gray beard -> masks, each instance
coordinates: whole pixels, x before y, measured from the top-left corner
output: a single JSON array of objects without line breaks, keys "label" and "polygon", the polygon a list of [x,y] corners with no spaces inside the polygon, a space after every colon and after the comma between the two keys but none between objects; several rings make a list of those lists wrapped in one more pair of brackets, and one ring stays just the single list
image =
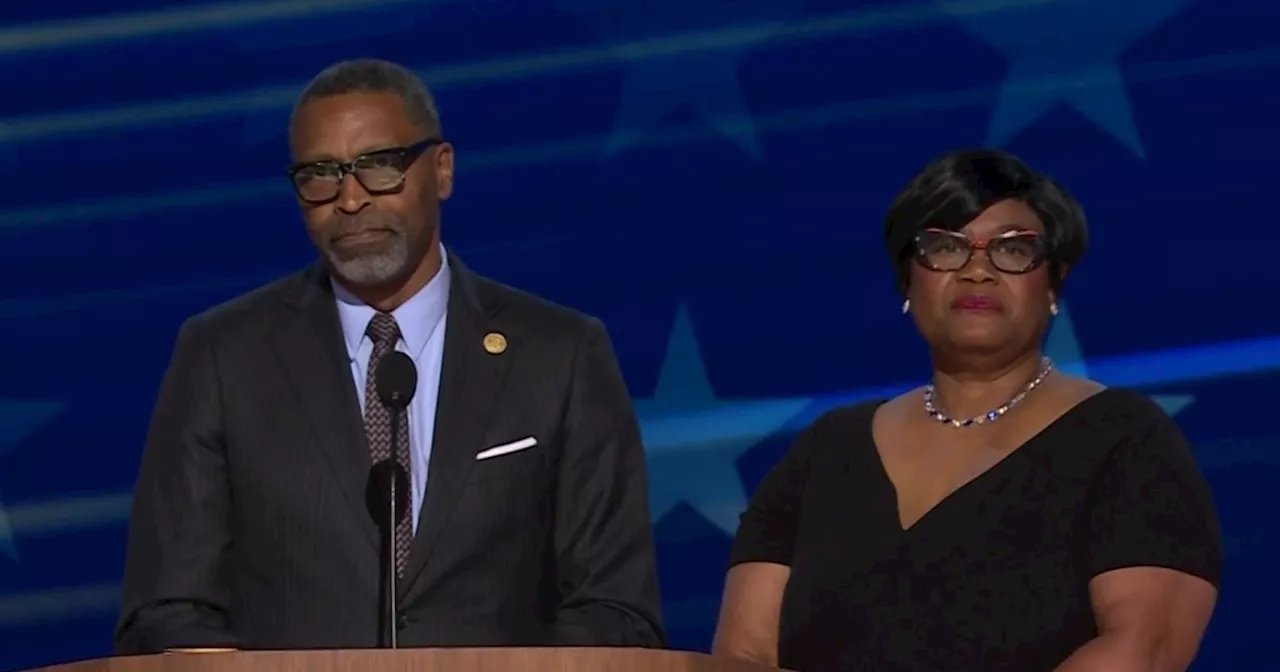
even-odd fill
[{"label": "gray beard", "polygon": [[413,262],[404,222],[395,215],[372,213],[350,218],[343,222],[337,233],[359,230],[368,227],[386,228],[395,233],[386,247],[380,250],[362,253],[356,256],[344,256],[329,248],[323,251],[333,273],[346,283],[357,286],[381,286],[398,278],[408,271]]},{"label": "gray beard", "polygon": [[332,252],[327,253],[327,258],[332,271],[341,279],[355,286],[377,286],[385,284],[399,277],[408,269],[410,258],[407,240],[402,235],[398,235],[388,248],[375,254],[367,254],[350,258],[342,258]]}]

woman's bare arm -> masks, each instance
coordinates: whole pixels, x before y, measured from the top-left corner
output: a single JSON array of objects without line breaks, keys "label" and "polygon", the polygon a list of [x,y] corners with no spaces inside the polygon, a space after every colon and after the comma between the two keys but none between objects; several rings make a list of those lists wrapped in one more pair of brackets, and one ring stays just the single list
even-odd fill
[{"label": "woman's bare arm", "polygon": [[778,666],[779,623],[782,599],[791,571],[787,565],[764,562],[746,562],[732,568],[728,573],[718,624],[712,646],[713,655]]},{"label": "woman's bare arm", "polygon": [[1100,633],[1057,668],[1056,672],[1185,672],[1195,657],[1214,608],[1217,592],[1213,585],[1200,578],[1174,570],[1155,567],[1134,567],[1109,571],[1094,578],[1089,586]]}]

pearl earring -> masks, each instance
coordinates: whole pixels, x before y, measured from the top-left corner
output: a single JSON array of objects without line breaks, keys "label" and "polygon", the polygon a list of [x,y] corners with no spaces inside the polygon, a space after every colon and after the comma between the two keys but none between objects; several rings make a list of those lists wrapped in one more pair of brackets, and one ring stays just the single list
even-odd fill
[{"label": "pearl earring", "polygon": [[1051,315],[1056,316],[1059,314],[1059,310],[1058,305],[1055,300],[1055,302],[1051,303],[1050,310]]},{"label": "pearl earring", "polygon": [[904,315],[908,313],[910,309],[910,300],[908,299],[903,302],[902,308],[902,312]]}]

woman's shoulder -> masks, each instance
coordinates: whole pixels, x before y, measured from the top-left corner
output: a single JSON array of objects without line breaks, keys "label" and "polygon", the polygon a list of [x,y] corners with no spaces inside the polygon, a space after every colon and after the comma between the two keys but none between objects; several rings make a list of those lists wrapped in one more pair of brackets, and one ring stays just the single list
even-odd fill
[{"label": "woman's shoulder", "polygon": [[809,444],[812,451],[821,452],[832,447],[845,447],[864,439],[869,440],[872,420],[879,408],[892,400],[876,398],[841,404],[826,410],[807,426],[800,437],[803,442]]},{"label": "woman's shoulder", "polygon": [[1190,445],[1172,416],[1159,401],[1137,390],[1118,387],[1104,387],[1082,400],[1042,431],[1046,445],[1068,447],[1068,450],[1053,451],[1056,463],[1074,463],[1090,469],[1119,460],[1137,459],[1155,464],[1171,461],[1184,462],[1191,453]]},{"label": "woman's shoulder", "polygon": [[818,417],[807,429],[816,443],[823,445],[835,443],[846,446],[850,443],[859,441],[872,442],[872,425],[884,416],[892,420],[906,420],[912,412],[918,412],[923,406],[923,386],[892,397],[875,397],[833,407]]},{"label": "woman's shoulder", "polygon": [[1069,410],[1066,415],[1080,419],[1080,423],[1069,423],[1070,426],[1083,426],[1094,430],[1123,435],[1143,434],[1176,426],[1172,418],[1162,405],[1150,396],[1134,389],[1096,385],[1097,389],[1086,396]]}]

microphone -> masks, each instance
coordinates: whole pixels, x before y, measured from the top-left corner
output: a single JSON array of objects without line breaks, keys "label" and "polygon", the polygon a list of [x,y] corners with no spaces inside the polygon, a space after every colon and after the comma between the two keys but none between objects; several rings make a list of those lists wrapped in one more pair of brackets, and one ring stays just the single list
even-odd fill
[{"label": "microphone", "polygon": [[416,392],[417,370],[411,358],[403,352],[393,351],[381,358],[376,366],[376,391],[380,401],[394,412],[405,410]]},{"label": "microphone", "polygon": [[399,459],[400,452],[408,447],[398,445],[399,431],[404,412],[415,394],[418,375],[412,359],[402,352],[394,351],[382,357],[376,365],[376,392],[381,402],[390,411],[391,452],[389,460],[374,465],[366,494],[368,503],[378,505],[370,511],[375,520],[383,520],[385,525],[384,536],[386,542],[385,563],[386,578],[384,588],[386,642],[392,650],[398,648],[397,629],[398,606],[397,601],[397,571],[395,553],[395,531],[398,524],[408,512],[410,495],[410,484],[408,476]]},{"label": "microphone", "polygon": [[365,493],[367,510],[381,531],[385,531],[388,520],[387,513],[391,505],[390,498],[394,488],[395,496],[395,526],[408,514],[410,486],[407,471],[400,465],[387,460],[383,460],[374,464],[370,471]]}]

